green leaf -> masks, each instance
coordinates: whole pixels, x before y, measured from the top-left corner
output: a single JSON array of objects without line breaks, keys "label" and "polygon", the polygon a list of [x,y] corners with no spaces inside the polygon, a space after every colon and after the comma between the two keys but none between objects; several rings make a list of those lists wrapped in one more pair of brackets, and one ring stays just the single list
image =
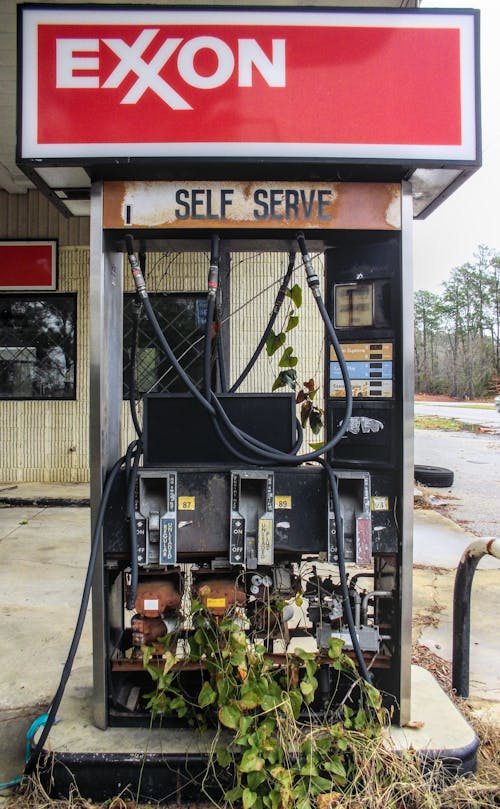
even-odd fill
[{"label": "green leaf", "polygon": [[269,356],[273,356],[279,348],[281,348],[285,342],[286,339],[285,334],[281,332],[277,334],[272,329],[266,341],[266,351]]},{"label": "green leaf", "polygon": [[216,757],[218,765],[222,768],[227,768],[232,761],[232,757],[230,751],[225,747],[218,747],[216,750]]},{"label": "green leaf", "polygon": [[274,788],[269,794],[271,809],[276,809],[280,806],[281,800],[281,791]]},{"label": "green leaf", "polygon": [[292,313],[289,316],[287,324],[285,328],[285,333],[287,333],[297,327],[300,318]]},{"label": "green leaf", "polygon": [[286,291],[286,296],[290,298],[297,309],[301,307],[302,303],[302,289],[300,285],[296,284],[292,288]]},{"label": "green leaf", "polygon": [[216,680],[216,685],[218,696],[218,701],[219,705],[228,702],[231,690],[231,685],[228,679],[220,676]]},{"label": "green leaf", "polygon": [[375,709],[377,710],[381,709],[382,701],[381,693],[374,686],[369,683],[365,683],[365,689],[369,704]]},{"label": "green leaf", "polygon": [[257,772],[263,770],[265,763],[264,759],[260,757],[254,749],[249,749],[244,752],[239,766],[239,770],[244,773]]},{"label": "green leaf", "polygon": [[312,785],[316,793],[317,794],[331,792],[332,790],[332,781],[321,776],[314,776],[312,779]]},{"label": "green leaf", "polygon": [[240,707],[244,710],[251,710],[257,707],[260,703],[260,695],[255,691],[251,690],[242,694],[241,698],[238,703]]},{"label": "green leaf", "polygon": [[243,803],[243,809],[250,809],[256,802],[258,797],[257,793],[250,790],[247,786],[243,791],[242,799]]},{"label": "green leaf", "polygon": [[313,407],[310,413],[309,418],[309,423],[313,434],[317,435],[321,430],[323,426],[323,421],[321,411],[317,408]]},{"label": "green leaf", "polygon": [[[239,732],[241,736],[245,737],[251,727],[254,720],[254,716],[241,716],[239,724]],[[241,744],[241,737],[238,743]]]},{"label": "green leaf", "polygon": [[211,686],[209,682],[204,682],[202,687],[198,696],[198,703],[201,708],[204,708],[211,704],[215,702],[217,698],[217,694]]},{"label": "green leaf", "polygon": [[313,687],[311,683],[306,681],[301,681],[300,685],[300,689],[303,695],[306,696],[310,696],[313,692]]},{"label": "green leaf", "polygon": [[328,640],[328,655],[330,659],[337,659],[342,655],[342,651],[344,647],[344,640],[339,637],[330,637]]},{"label": "green leaf", "polygon": [[339,757],[334,757],[330,759],[322,762],[322,766],[326,771],[331,773],[341,778],[345,778],[347,774],[343,764]]},{"label": "green leaf", "polygon": [[289,691],[289,694],[288,694],[293,715],[295,719],[299,718],[301,708],[303,700],[301,693],[296,689]]},{"label": "green leaf", "polygon": [[235,802],[241,799],[243,793],[243,789],[240,784],[224,793],[224,799],[230,803]]},{"label": "green leaf", "polygon": [[250,789],[254,791],[257,790],[258,786],[263,783],[267,779],[267,775],[265,771],[259,771],[257,772],[252,772],[248,773],[247,778],[247,782]]},{"label": "green leaf", "polygon": [[176,712],[179,718],[181,718],[185,716],[187,712],[187,706],[186,702],[182,696],[178,696],[171,701],[170,705],[170,709]]},{"label": "green leaf", "polygon": [[282,700],[278,696],[268,694],[262,697],[261,704],[263,711],[270,711],[275,710]]},{"label": "green leaf", "polygon": [[315,442],[313,443],[309,443],[309,447],[314,451],[321,449],[324,445],[324,442]]},{"label": "green leaf", "polygon": [[295,388],[296,384],[297,375],[295,369],[288,369],[280,372],[278,376],[273,384],[272,389],[273,393],[277,389],[284,387],[290,387],[293,389]]},{"label": "green leaf", "polygon": [[286,368],[293,368],[297,365],[298,361],[297,357],[293,355],[293,346],[287,346],[279,362],[279,367]]},{"label": "green leaf", "polygon": [[297,646],[293,653],[296,657],[304,661],[314,661],[316,658],[316,653],[307,651]]},{"label": "green leaf", "polygon": [[219,710],[219,720],[224,726],[234,730],[238,729],[241,715],[240,711],[235,704],[221,706]]},{"label": "green leaf", "polygon": [[354,726],[356,730],[361,730],[365,728],[367,724],[367,718],[365,713],[363,709],[359,708],[354,720]]}]

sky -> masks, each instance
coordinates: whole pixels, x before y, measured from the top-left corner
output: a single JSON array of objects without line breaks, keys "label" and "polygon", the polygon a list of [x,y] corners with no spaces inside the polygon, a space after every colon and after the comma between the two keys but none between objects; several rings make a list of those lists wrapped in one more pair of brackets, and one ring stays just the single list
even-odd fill
[{"label": "sky", "polygon": [[452,269],[472,260],[478,245],[483,244],[500,253],[500,206],[498,202],[500,180],[500,0],[423,0],[420,8],[478,8],[481,12],[480,28],[481,32],[481,89],[483,165],[424,221],[414,221],[414,287],[438,293],[442,291],[441,282],[448,280]]}]

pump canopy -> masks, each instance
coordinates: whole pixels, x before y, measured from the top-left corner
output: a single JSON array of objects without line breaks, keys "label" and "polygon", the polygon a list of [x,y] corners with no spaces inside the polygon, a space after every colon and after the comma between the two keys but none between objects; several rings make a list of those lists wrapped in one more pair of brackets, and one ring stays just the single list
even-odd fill
[{"label": "pump canopy", "polygon": [[180,8],[24,5],[19,7],[20,91],[17,163],[67,213],[82,214],[92,179],[291,179],[364,180],[395,182],[414,176],[414,215],[426,215],[451,188],[480,166],[477,11],[397,10],[354,11],[311,9]]}]

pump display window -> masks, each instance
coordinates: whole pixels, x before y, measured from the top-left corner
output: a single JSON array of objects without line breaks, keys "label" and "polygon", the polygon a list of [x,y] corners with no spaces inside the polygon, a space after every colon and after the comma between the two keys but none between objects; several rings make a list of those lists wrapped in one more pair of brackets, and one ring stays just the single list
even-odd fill
[{"label": "pump display window", "polygon": [[[176,375],[158,344],[148,320],[137,306],[134,294],[125,294],[124,299],[123,324],[123,363],[124,373],[123,398],[129,399],[132,380],[131,374],[133,366],[135,393],[139,396],[153,392],[163,392],[180,393],[187,389]],[[206,294],[153,293],[149,297],[162,328],[174,352],[196,385],[200,384],[203,377],[203,342],[206,317]]]}]

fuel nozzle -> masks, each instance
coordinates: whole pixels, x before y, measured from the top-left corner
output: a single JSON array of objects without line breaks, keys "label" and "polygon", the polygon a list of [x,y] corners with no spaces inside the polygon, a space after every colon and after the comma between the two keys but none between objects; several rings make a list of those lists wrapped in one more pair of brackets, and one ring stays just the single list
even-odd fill
[{"label": "fuel nozzle", "polygon": [[148,297],[145,281],[139,260],[135,255],[133,238],[131,234],[125,234],[125,243],[129,262],[138,295],[143,299]]},{"label": "fuel nozzle", "polygon": [[306,273],[307,281],[314,297],[319,298],[321,295],[319,287],[319,278],[313,267],[311,257],[308,252],[304,234],[300,231],[297,235],[297,242],[300,248]]}]

